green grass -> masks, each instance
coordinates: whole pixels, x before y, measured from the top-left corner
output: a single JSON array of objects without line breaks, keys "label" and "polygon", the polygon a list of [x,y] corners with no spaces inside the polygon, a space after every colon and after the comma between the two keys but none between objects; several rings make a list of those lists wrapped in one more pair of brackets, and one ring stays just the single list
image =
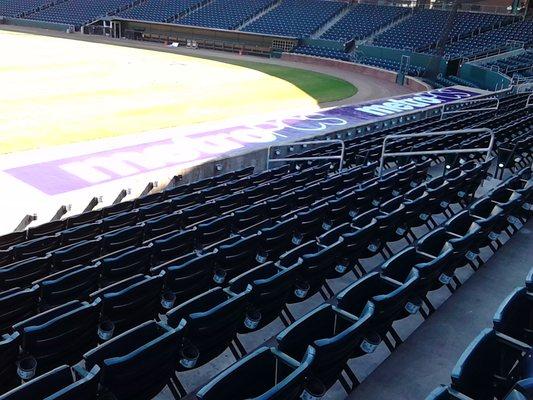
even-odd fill
[{"label": "green grass", "polygon": [[312,97],[319,103],[326,103],[345,99],[357,94],[357,88],[349,82],[339,78],[330,75],[302,69],[264,63],[240,60],[222,59],[213,58],[213,60],[244,67],[256,70],[264,73],[284,80],[294,85]]}]

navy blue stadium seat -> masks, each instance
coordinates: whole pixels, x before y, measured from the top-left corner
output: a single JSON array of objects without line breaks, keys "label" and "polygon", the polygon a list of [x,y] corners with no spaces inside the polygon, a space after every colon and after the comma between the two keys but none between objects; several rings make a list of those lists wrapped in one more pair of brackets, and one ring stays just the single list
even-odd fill
[{"label": "navy blue stadium seat", "polygon": [[100,392],[104,396],[111,396],[118,400],[142,400],[154,398],[169,382],[176,364],[179,358],[180,345],[185,327],[183,323],[175,329],[154,321],[148,321],[115,337],[103,344],[85,353],[83,357],[87,368],[93,368],[99,366],[102,372],[100,382],[101,388]]},{"label": "navy blue stadium seat", "polygon": [[30,288],[22,289],[17,286],[6,291],[0,292],[0,333],[8,332],[11,326],[19,322],[36,314],[39,306],[39,287],[35,285]]},{"label": "navy blue stadium seat", "polygon": [[123,332],[141,323],[154,318],[161,309],[161,296],[163,285],[165,272],[163,271],[155,276],[148,276],[139,274],[112,284],[90,294],[90,300],[94,302],[98,297],[101,301],[101,321],[111,321],[114,327],[113,335]]},{"label": "navy blue stadium seat", "polygon": [[245,400],[250,398],[265,400],[297,400],[304,389],[305,379],[314,358],[314,351],[311,347],[300,361],[294,359],[272,348],[263,347],[251,353],[215,377],[196,394],[196,398],[200,400]]},{"label": "navy blue stadium seat", "polygon": [[89,371],[79,371],[66,365],[63,365],[34,379],[27,382],[7,393],[0,395],[0,399],[5,400],[18,400],[35,399],[58,400],[92,400],[97,397],[98,383],[100,376],[100,369],[97,365]]},{"label": "navy blue stadium seat", "polygon": [[237,339],[236,335],[238,327],[242,323],[251,287],[243,292],[236,295],[227,294],[222,288],[214,288],[181,304],[166,313],[167,323],[173,327],[178,327],[184,318],[187,322],[187,331],[184,346],[191,347],[196,350],[188,350],[197,353],[197,359],[193,361],[182,358],[178,366],[178,370],[186,370],[201,366],[215,358],[229,347],[235,351],[233,344]]},{"label": "navy blue stadium seat", "polygon": [[98,300],[90,304],[85,302],[73,301],[31,317],[14,325],[13,330],[21,334],[21,349],[24,355],[33,357],[37,362],[36,371],[38,375],[64,364],[76,363],[80,360],[83,353],[96,345],[97,339],[97,327],[100,310],[100,303]]},{"label": "navy blue stadium seat", "polygon": [[350,387],[341,373],[347,368],[347,361],[358,354],[367,333],[367,329],[373,314],[373,308],[368,308],[358,318],[329,304],[323,304],[300,318],[279,334],[276,338],[279,350],[297,360],[303,359],[308,346],[312,346],[315,351],[315,356],[310,368],[310,376],[318,381],[328,390],[338,379],[348,392]]}]

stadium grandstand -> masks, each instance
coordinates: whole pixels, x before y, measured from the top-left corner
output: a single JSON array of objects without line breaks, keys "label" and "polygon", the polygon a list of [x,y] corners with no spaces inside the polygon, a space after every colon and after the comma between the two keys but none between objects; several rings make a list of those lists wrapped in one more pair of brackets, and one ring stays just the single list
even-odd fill
[{"label": "stadium grandstand", "polygon": [[531,4],[518,0],[458,1],[219,0],[0,0],[0,400],[532,400],[533,396],[533,26]]}]

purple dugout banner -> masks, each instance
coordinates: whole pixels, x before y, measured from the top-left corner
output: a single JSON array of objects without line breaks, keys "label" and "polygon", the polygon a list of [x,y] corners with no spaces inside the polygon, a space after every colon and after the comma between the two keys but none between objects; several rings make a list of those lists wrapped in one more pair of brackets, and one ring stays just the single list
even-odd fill
[{"label": "purple dugout banner", "polygon": [[145,143],[43,162],[7,169],[3,171],[49,195],[55,195],[91,186],[164,168],[175,167],[177,171],[183,166],[198,165],[207,160],[219,157],[229,152],[255,150],[279,143],[296,141],[314,134],[320,135],[392,117],[406,112],[421,110],[434,106],[478,96],[483,93],[459,88],[445,88],[405,96],[334,108],[312,114],[274,120],[252,125],[244,125],[198,133],[186,134],[170,130],[168,139],[160,139]]}]

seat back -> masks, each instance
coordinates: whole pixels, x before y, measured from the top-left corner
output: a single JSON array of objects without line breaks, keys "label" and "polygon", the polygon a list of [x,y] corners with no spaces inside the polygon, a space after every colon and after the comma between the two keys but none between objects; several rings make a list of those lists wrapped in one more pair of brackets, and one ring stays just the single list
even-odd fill
[{"label": "seat back", "polygon": [[196,246],[197,230],[196,228],[191,228],[153,241],[153,264],[158,265],[164,262],[177,258],[194,251]]},{"label": "seat back", "polygon": [[56,270],[64,270],[71,267],[84,264],[89,264],[94,260],[100,256],[100,247],[101,239],[93,239],[95,240],[90,240],[64,247],[58,249],[52,252],[52,261],[53,265]]},{"label": "seat back", "polygon": [[158,312],[161,308],[160,302],[165,272],[163,271],[158,275],[154,276],[136,275],[113,284],[91,294],[90,298],[94,301],[95,299],[100,298],[102,303],[102,307],[101,311],[103,320],[109,320],[114,323],[115,329],[114,333],[120,333],[142,322],[155,318]]},{"label": "seat back", "polygon": [[36,314],[39,304],[39,289],[37,285],[30,288],[23,289],[16,287],[0,293],[0,333],[7,332],[12,325]]},{"label": "seat back", "polygon": [[90,368],[97,364],[102,370],[102,378],[100,383],[104,389],[117,400],[141,400],[154,398],[167,384],[178,360],[181,341],[185,325],[182,324],[175,329],[154,321],[148,321],[117,336],[83,355],[86,363]]},{"label": "seat back", "polygon": [[52,307],[66,303],[72,300],[87,300],[91,292],[95,290],[98,286],[101,270],[101,264],[97,264],[85,267],[81,266],[76,266],[56,273],[43,278],[35,282],[40,286],[41,306],[48,307]]},{"label": "seat back", "polygon": [[144,229],[144,225],[135,225],[137,226],[126,227],[101,235],[101,254],[106,255],[133,246],[141,246],[143,241]]},{"label": "seat back", "polygon": [[51,263],[51,255],[47,255],[42,257],[34,257],[8,265],[4,267],[0,268],[0,290],[6,290],[13,287],[25,287],[30,285],[34,281],[49,274],[52,266]]},{"label": "seat back", "polygon": [[14,325],[13,329],[22,335],[22,351],[36,359],[37,363],[37,373],[45,372],[60,365],[78,362],[83,353],[96,344],[97,332],[97,327],[100,311],[100,300],[90,304],[85,302],[74,301],[39,314]]},{"label": "seat back", "polygon": [[125,251],[117,255],[102,258],[99,262],[102,268],[102,274],[104,282],[115,282],[140,273],[141,274],[148,273],[151,265],[152,253],[153,248],[150,244],[142,247],[132,248]]},{"label": "seat back", "polygon": [[300,363],[274,349],[263,347],[246,356],[218,375],[197,392],[197,400],[245,400],[249,399],[260,400],[294,400],[298,399],[303,390],[304,380],[314,358],[314,350],[310,348]]}]

